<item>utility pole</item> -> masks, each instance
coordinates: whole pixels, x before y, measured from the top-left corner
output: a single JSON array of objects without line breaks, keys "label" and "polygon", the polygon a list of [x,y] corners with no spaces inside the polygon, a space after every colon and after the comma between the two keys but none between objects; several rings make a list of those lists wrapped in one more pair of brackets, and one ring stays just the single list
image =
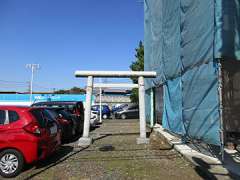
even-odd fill
[{"label": "utility pole", "polygon": [[33,87],[33,76],[35,71],[40,68],[40,65],[38,64],[26,64],[26,68],[32,69],[31,70],[31,74],[30,89],[30,102],[32,102]]}]

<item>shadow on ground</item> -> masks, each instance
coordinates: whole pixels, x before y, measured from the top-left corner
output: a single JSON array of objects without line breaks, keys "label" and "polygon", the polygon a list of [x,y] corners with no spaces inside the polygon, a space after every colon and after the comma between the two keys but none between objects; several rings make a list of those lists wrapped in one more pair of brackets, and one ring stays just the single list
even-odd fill
[{"label": "shadow on ground", "polygon": [[[36,170],[39,169],[41,169],[40,170],[36,172],[25,178],[23,179],[27,180],[31,179],[47,170],[63,162],[72,156],[75,155],[80,152],[88,148],[89,147],[82,148],[76,151],[72,151],[74,150],[74,147],[73,146],[69,146],[65,145],[67,146],[62,146],[51,156],[45,160],[39,162],[34,165]],[[30,167],[30,164],[26,169],[27,171]]]},{"label": "shadow on ground", "polygon": [[218,172],[211,172],[211,168],[212,169],[220,165],[218,164],[209,164],[207,163],[203,160],[199,158],[195,157],[192,158],[196,165],[195,167],[195,171],[204,179],[211,179],[216,180],[220,178],[233,179],[239,179],[239,176],[236,175],[231,173],[232,172],[225,173],[220,171]]}]

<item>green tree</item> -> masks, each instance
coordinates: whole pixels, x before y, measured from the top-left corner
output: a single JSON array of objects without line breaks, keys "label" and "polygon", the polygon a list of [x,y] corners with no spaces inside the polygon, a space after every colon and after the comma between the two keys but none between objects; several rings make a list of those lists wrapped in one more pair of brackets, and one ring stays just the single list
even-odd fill
[{"label": "green tree", "polygon": [[69,92],[71,94],[85,94],[85,90],[77,87],[74,87],[70,89]]},{"label": "green tree", "polygon": [[74,88],[68,89],[64,90],[66,89],[61,89],[53,92],[56,94],[85,94],[85,90],[77,87],[72,87]]},{"label": "green tree", "polygon": [[[130,69],[133,71],[143,71],[144,69],[144,46],[141,40],[139,43],[138,49],[137,47],[135,50],[136,51],[135,58],[136,58],[135,61],[134,60],[130,66]],[[133,103],[138,103],[139,98],[138,97],[138,89],[136,88],[134,88],[131,93],[130,98]],[[131,78],[133,82],[134,83],[138,83],[138,79],[136,78]]]},{"label": "green tree", "polygon": [[68,94],[66,90],[62,89],[58,90],[53,92],[56,94]]}]

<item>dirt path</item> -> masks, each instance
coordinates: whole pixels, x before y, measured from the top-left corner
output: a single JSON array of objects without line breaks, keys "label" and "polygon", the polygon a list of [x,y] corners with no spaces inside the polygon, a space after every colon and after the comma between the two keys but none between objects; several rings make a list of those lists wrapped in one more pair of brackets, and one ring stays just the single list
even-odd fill
[{"label": "dirt path", "polygon": [[94,143],[89,147],[85,149],[79,148],[74,143],[65,145],[52,157],[45,161],[40,163],[33,167],[32,166],[15,179],[56,180],[98,179],[148,179],[202,179],[195,170],[193,166],[183,159],[177,152],[172,149],[164,149],[160,150],[158,145],[136,145],[136,139],[139,134],[138,120],[106,120],[100,127],[91,132],[91,134],[94,138]]}]

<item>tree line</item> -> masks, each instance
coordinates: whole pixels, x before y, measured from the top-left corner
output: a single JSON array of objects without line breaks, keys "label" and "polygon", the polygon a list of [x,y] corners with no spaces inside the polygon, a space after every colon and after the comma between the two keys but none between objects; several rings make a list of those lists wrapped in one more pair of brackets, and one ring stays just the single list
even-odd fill
[{"label": "tree line", "polygon": [[[133,71],[144,71],[144,46],[142,42],[143,41],[140,41],[138,47],[134,50],[136,51],[135,54],[135,60],[131,62],[130,69]],[[137,105],[139,100],[138,95],[138,88],[134,88],[131,93],[130,98],[133,103],[137,103]],[[133,83],[137,84],[138,83],[138,79],[136,78],[131,78],[133,82]]]}]

